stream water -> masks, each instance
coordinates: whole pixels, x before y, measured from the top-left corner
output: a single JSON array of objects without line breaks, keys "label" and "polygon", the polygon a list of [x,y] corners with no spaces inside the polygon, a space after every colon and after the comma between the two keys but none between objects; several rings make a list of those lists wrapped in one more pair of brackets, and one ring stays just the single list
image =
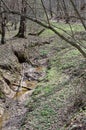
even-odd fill
[{"label": "stream water", "polygon": [[[43,66],[37,67],[35,67],[35,68],[27,64],[24,64],[23,66],[22,75],[21,79],[22,79],[20,84],[21,84],[22,87],[20,87],[17,93],[12,91],[11,89],[10,94],[10,96],[9,94],[6,100],[4,104],[3,102],[0,106],[0,130],[19,130],[20,125],[21,127],[22,120],[24,117],[27,110],[27,108],[25,106],[26,102],[28,101],[30,96],[36,87],[38,82],[38,81],[43,79],[45,75],[45,70]],[[15,85],[16,89],[19,87]]]}]

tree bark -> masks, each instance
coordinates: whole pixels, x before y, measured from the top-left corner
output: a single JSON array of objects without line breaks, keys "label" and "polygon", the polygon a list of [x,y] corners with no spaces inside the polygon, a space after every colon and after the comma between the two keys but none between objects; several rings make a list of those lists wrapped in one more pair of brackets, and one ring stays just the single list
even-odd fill
[{"label": "tree bark", "polygon": [[[1,22],[0,20],[1,24],[0,22],[1,26],[0,24],[1,28],[1,44],[5,44],[5,31],[6,19],[4,15],[5,15],[3,12],[0,16]],[[3,11],[2,4],[1,0],[0,3],[0,12]]]},{"label": "tree bark", "polygon": [[22,4],[21,13],[22,14],[24,15],[21,15],[20,20],[20,24],[18,34],[16,36],[20,38],[25,38],[26,24],[26,20],[25,16],[27,11],[26,1],[24,0],[22,0]]},{"label": "tree bark", "polygon": [[3,17],[2,21],[1,26],[2,33],[1,31],[1,44],[5,44],[6,43],[5,40],[5,19]]}]

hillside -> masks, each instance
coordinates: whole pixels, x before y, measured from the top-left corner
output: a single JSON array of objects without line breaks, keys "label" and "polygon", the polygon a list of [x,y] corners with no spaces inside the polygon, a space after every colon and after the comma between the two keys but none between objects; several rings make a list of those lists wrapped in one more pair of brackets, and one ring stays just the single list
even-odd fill
[{"label": "hillside", "polygon": [[[31,99],[27,104],[26,106],[28,109],[25,119],[25,120],[22,124],[22,129],[27,130],[25,129],[34,130],[85,130],[86,128],[86,121],[85,123],[86,117],[86,92],[85,94],[86,88],[86,61],[77,50],[73,48],[66,43],[62,40],[60,40],[57,36],[53,35],[53,42],[49,45],[45,45],[39,48],[39,53],[43,56],[42,60],[46,59],[46,57],[49,61],[47,65],[46,75],[43,81],[39,82],[36,88],[31,97]],[[49,31],[47,35],[52,35]]]},{"label": "hillside", "polygon": [[[41,37],[35,36],[30,36],[26,39],[16,38],[7,40],[7,44],[0,46],[0,91],[0,105],[1,103],[0,110],[0,127],[4,130],[61,130],[85,130],[86,128],[86,71],[86,60],[79,52],[79,51],[72,47],[61,39],[50,30],[46,29],[40,36]],[[81,31],[83,32],[83,28],[79,25],[74,25],[73,28],[75,33],[77,32],[78,38]],[[69,27],[64,24],[63,25],[68,32]],[[85,45],[85,38],[83,41]]]}]

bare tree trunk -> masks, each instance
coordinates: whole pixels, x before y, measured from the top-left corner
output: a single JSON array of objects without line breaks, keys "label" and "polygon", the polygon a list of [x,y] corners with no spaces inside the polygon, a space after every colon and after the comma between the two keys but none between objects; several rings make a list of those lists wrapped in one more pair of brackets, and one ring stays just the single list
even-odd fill
[{"label": "bare tree trunk", "polygon": [[26,18],[25,17],[27,9],[26,2],[25,0],[22,0],[22,3],[21,14],[23,14],[20,18],[20,24],[18,34],[16,36],[21,38],[25,38],[26,24]]},{"label": "bare tree trunk", "polygon": [[53,17],[52,8],[52,2],[53,1],[49,0],[49,5],[50,17],[52,18]]},{"label": "bare tree trunk", "polygon": [[68,21],[70,21],[68,12],[65,1],[63,0],[63,6],[65,17],[65,22],[68,23],[70,22]]},{"label": "bare tree trunk", "polygon": [[74,0],[70,0],[71,3],[74,8],[74,9],[80,20],[86,32],[86,26],[82,18],[80,13],[76,7],[76,6],[73,1]]},{"label": "bare tree trunk", "polygon": [[2,32],[1,35],[2,33],[1,38],[1,44],[5,44],[5,18],[2,19],[1,28]]},{"label": "bare tree trunk", "polygon": [[[2,13],[0,17],[1,19],[0,23],[1,21],[1,44],[5,44],[5,27],[6,19],[4,15],[6,15]],[[2,4],[1,0],[0,3],[0,12],[3,11]]]}]

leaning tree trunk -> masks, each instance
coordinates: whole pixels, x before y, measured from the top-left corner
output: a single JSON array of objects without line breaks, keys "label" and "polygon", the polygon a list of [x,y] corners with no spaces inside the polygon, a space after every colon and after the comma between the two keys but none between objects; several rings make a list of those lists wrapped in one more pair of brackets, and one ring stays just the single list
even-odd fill
[{"label": "leaning tree trunk", "polygon": [[22,3],[21,14],[23,14],[20,18],[20,24],[18,34],[16,36],[21,38],[25,38],[26,24],[26,18],[25,17],[27,9],[26,2],[26,0],[22,0]]}]

